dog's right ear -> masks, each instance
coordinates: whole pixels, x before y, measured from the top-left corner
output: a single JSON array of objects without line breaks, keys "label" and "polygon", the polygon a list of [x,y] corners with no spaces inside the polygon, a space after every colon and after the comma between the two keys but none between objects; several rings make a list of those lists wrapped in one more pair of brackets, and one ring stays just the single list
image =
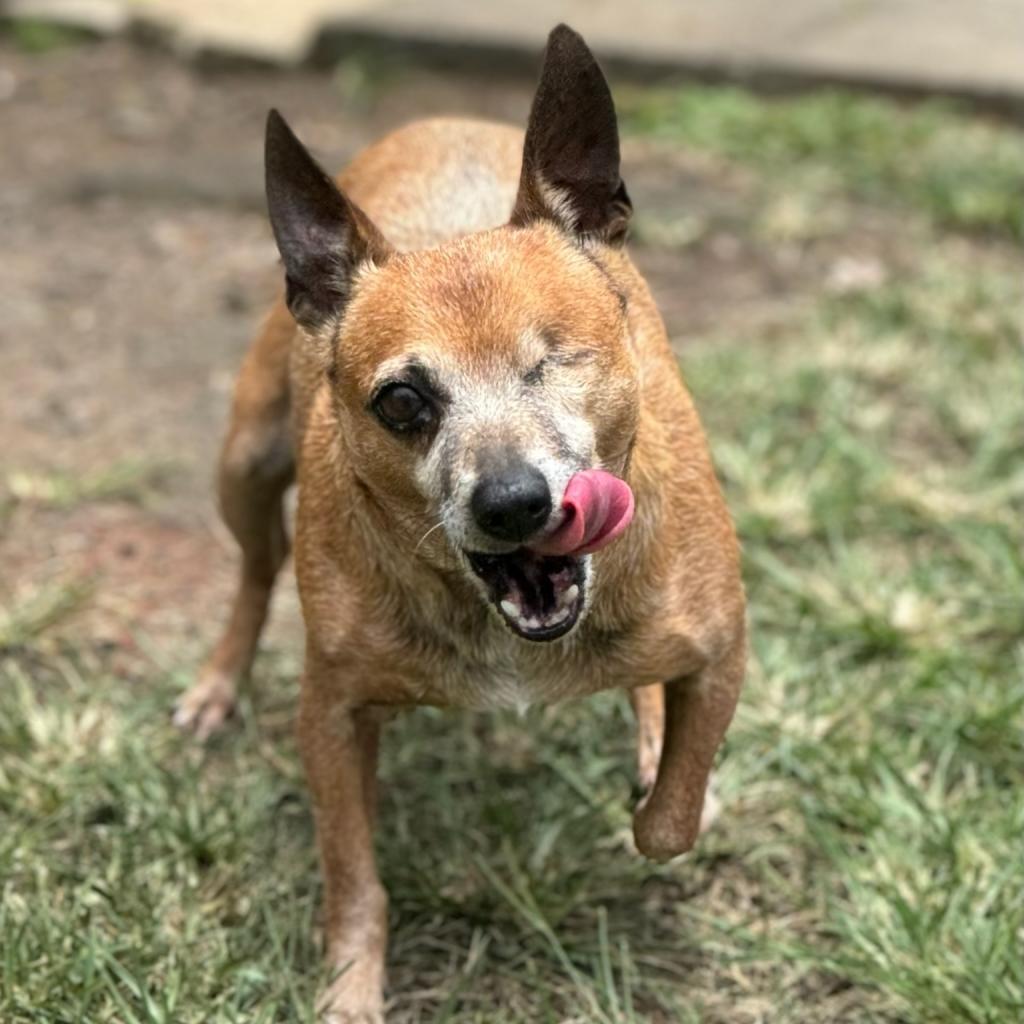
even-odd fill
[{"label": "dog's right ear", "polygon": [[369,218],[342,193],[309,153],[278,112],[273,109],[268,113],[265,142],[265,179],[269,215],[276,242],[285,267],[287,304],[297,324],[313,331],[341,313],[349,297],[355,272],[363,262],[381,263],[388,258],[389,247]]}]

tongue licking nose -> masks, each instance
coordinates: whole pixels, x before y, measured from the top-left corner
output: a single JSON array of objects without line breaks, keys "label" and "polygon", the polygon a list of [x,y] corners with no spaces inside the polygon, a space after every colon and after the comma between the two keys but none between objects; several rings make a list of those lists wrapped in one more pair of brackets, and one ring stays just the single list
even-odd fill
[{"label": "tongue licking nose", "polygon": [[609,544],[621,534],[631,521],[634,511],[634,496],[629,486],[622,480],[603,470],[588,470],[576,474],[569,480],[563,497],[564,521],[554,532],[530,547],[539,554],[552,556],[581,555],[593,552]]}]

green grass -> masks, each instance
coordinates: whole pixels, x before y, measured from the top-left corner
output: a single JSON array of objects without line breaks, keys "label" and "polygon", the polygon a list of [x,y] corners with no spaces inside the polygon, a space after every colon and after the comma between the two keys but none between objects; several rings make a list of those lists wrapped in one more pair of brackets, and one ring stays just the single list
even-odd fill
[{"label": "green grass", "polygon": [[907,204],[923,211],[940,226],[973,231],[984,231],[1024,240],[1024,137],[1018,129],[967,115],[951,104],[934,102],[905,106],[889,100],[825,91],[794,98],[767,101],[744,89],[690,86],[678,89],[617,91],[617,101],[626,131],[710,152],[814,190],[830,186],[833,193],[845,190],[875,200]]},{"label": "green grass", "polygon": [[[723,818],[694,854],[671,866],[650,866],[629,851],[633,726],[618,694],[519,716],[413,712],[385,732],[380,865],[392,899],[391,987],[395,1022],[742,1024],[1007,1024],[1024,1005],[1024,397],[1020,274],[997,243],[970,243],[938,233],[884,286],[794,309],[790,322],[734,337],[727,330],[694,342],[684,359],[743,538],[754,648],[748,684],[720,765]],[[319,892],[309,808],[291,733],[299,648],[266,653],[238,728],[202,751],[172,732],[166,709],[188,680],[198,652],[187,648],[131,678],[113,678],[106,653],[61,640],[58,606],[7,620],[30,623],[0,635],[0,1021],[9,1022],[305,1022],[321,972],[315,933]],[[830,150],[837,179],[847,174],[842,148]]]},{"label": "green grass", "polygon": [[5,18],[0,15],[0,33],[9,34],[16,47],[23,52],[33,54],[44,54],[60,49],[79,44],[91,38],[91,33],[83,29],[68,26],[44,19],[24,18]]},{"label": "green grass", "polygon": [[155,493],[172,479],[175,468],[172,463],[138,460],[118,460],[97,470],[75,474],[54,471],[38,472],[23,470],[9,472],[0,478],[0,515],[17,501],[31,502],[35,507],[67,509],[84,503],[111,500],[118,500],[141,504],[153,498]]}]

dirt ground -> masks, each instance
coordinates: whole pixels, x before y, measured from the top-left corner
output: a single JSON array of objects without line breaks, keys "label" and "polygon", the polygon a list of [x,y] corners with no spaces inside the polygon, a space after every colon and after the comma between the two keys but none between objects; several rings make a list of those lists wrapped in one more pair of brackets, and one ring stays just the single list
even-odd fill
[{"label": "dirt ground", "polygon": [[[121,650],[176,651],[186,641],[210,638],[230,587],[234,548],[216,518],[210,480],[236,365],[280,278],[263,208],[261,158],[263,120],[270,105],[280,107],[327,165],[334,167],[385,130],[422,114],[455,113],[524,121],[533,83],[344,65],[334,72],[200,71],[159,52],[107,41],[30,55],[0,42],[0,115],[4,129],[0,206],[6,280],[0,332],[0,604],[45,618],[58,612],[78,638]],[[649,143],[626,142],[624,167],[638,214],[637,259],[650,278],[677,344],[706,328],[742,330],[815,291],[848,264],[860,237],[869,263],[890,243],[869,228],[844,236],[842,254],[824,244],[765,244],[749,231],[751,190],[741,173],[713,160]],[[297,626],[292,588],[282,587],[276,630]],[[90,595],[76,614],[68,614],[84,590]]]}]

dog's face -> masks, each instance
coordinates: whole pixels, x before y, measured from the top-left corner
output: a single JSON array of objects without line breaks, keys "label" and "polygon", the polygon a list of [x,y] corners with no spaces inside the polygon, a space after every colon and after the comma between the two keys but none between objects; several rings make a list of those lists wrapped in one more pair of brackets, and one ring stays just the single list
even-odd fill
[{"label": "dog's face", "polygon": [[356,472],[406,531],[422,557],[444,557],[425,532],[435,528],[483,587],[487,597],[515,631],[529,639],[552,639],[571,630],[585,606],[588,559],[568,557],[540,558],[522,547],[560,525],[563,491],[575,472],[599,467],[622,473],[636,431],[637,379],[621,297],[597,263],[552,226],[540,224],[475,235],[437,250],[398,255],[360,278],[338,336],[334,380]]},{"label": "dog's face", "polygon": [[278,117],[268,123],[268,190],[272,220],[288,273],[290,307],[303,328],[328,339],[330,383],[353,470],[388,519],[397,541],[442,569],[457,563],[512,630],[526,640],[553,640],[573,630],[587,607],[591,556],[541,556],[530,545],[557,529],[563,517],[562,496],[572,475],[596,467],[623,474],[636,433],[639,383],[626,322],[625,301],[602,263],[603,247],[621,243],[630,206],[618,173],[618,140],[608,88],[581,39],[552,40],[526,139],[521,190],[509,225],[425,251],[395,253],[361,212],[334,188]]}]

